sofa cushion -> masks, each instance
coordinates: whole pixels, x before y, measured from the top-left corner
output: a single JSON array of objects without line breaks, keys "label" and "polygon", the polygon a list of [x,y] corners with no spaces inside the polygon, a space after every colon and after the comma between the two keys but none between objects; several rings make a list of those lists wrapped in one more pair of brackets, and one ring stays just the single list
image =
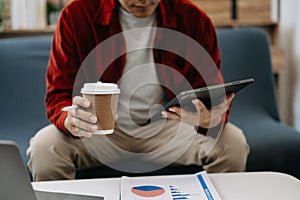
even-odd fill
[{"label": "sofa cushion", "polygon": [[251,149],[248,159],[247,166],[247,171],[274,171],[287,173],[300,178],[300,159],[296,159],[300,153],[300,133],[293,128],[287,126],[281,123],[279,117],[276,101],[274,76],[272,69],[268,37],[266,33],[263,29],[255,28],[241,28],[237,29],[218,29],[218,35],[219,43],[222,55],[222,68],[225,80],[230,81],[245,78],[253,77],[255,82],[237,94],[233,101],[229,120],[241,128],[244,132]]},{"label": "sofa cushion", "polygon": [[1,96],[0,101],[2,114],[0,116],[0,139],[10,139],[16,141],[19,146],[24,161],[28,161],[25,152],[29,144],[29,139],[39,129],[49,123],[46,117],[44,104],[45,84],[45,74],[52,40],[52,36],[42,36],[40,37],[12,38],[0,40],[0,61],[1,65],[0,70],[0,88]]}]

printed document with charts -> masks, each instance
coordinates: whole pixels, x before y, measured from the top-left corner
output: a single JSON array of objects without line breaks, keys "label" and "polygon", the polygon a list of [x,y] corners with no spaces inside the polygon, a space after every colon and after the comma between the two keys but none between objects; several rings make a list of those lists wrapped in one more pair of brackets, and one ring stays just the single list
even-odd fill
[{"label": "printed document with charts", "polygon": [[210,180],[206,172],[204,171],[196,174],[186,175],[159,176],[139,177],[122,177],[121,182],[121,200],[222,200],[218,193],[213,184]]}]

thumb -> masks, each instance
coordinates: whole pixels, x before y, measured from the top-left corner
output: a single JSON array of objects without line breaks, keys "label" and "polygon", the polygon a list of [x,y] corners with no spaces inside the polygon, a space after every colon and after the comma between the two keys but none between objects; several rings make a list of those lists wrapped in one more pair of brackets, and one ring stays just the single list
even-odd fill
[{"label": "thumb", "polygon": [[194,99],[193,101],[192,99],[192,102],[196,109],[198,113],[199,113],[205,109],[206,109],[205,104],[204,106],[203,102],[198,99]]}]

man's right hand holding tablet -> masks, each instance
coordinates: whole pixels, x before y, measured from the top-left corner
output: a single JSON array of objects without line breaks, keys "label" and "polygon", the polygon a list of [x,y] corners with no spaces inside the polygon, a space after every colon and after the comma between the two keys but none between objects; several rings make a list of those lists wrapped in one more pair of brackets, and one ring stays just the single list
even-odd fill
[{"label": "man's right hand holding tablet", "polygon": [[191,112],[177,106],[173,106],[168,109],[168,111],[162,111],[162,117],[164,118],[173,119],[177,120],[182,121],[190,125],[198,126],[206,129],[211,128],[216,126],[221,122],[222,116],[225,112],[227,112],[234,97],[234,93],[229,93],[226,97],[219,105],[215,106],[210,109],[206,108],[206,107],[201,100],[197,99],[192,100],[192,102],[196,109],[196,112]]}]

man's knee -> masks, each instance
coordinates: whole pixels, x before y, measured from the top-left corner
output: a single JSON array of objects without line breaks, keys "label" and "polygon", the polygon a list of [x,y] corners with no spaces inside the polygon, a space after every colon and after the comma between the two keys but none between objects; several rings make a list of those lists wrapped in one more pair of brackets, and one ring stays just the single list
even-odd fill
[{"label": "man's knee", "polygon": [[27,150],[27,155],[29,158],[28,165],[33,175],[35,180],[49,179],[49,174],[52,170],[55,164],[61,162],[61,155],[68,153],[63,151],[66,147],[65,144],[68,136],[67,136],[62,133],[53,125],[49,125],[39,130],[33,138],[31,138],[29,147]]},{"label": "man's knee", "polygon": [[223,131],[218,140],[216,144],[210,153],[206,156],[205,163],[208,164],[204,167],[207,171],[214,172],[234,172],[245,171],[246,167],[247,158],[249,153],[249,145],[248,145],[242,130],[232,124],[227,123],[223,130]]},{"label": "man's knee", "polygon": [[32,157],[39,156],[47,156],[47,155],[51,149],[59,147],[60,145],[63,141],[64,140],[63,135],[54,125],[48,125],[37,132],[31,139],[29,148],[27,150],[27,154],[31,160]]},{"label": "man's knee", "polygon": [[247,151],[249,150],[249,146],[247,142],[244,134],[242,130],[236,126],[230,123],[227,123],[224,127],[223,131],[220,137],[221,141],[222,142],[228,144],[234,148],[234,147],[239,148],[241,148],[241,150],[245,150]]},{"label": "man's knee", "polygon": [[229,164],[233,167],[229,170],[232,171],[245,171],[246,169],[246,164],[249,152],[249,146],[242,130],[232,124],[229,123],[226,128],[229,130],[225,130],[224,135],[225,138],[224,141],[227,148],[225,150],[229,156],[228,155],[228,160]]}]

